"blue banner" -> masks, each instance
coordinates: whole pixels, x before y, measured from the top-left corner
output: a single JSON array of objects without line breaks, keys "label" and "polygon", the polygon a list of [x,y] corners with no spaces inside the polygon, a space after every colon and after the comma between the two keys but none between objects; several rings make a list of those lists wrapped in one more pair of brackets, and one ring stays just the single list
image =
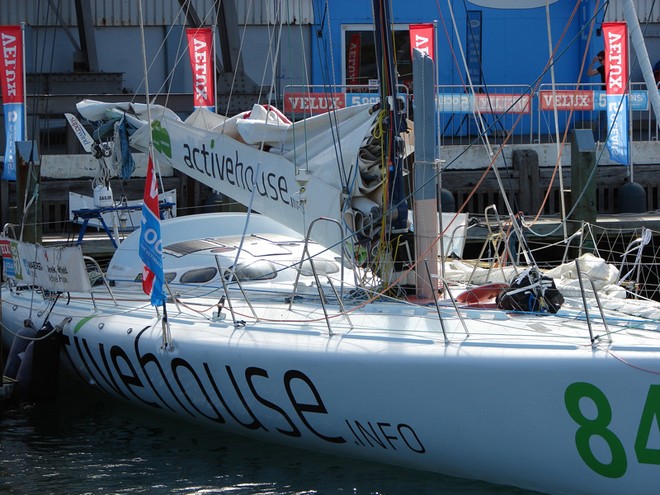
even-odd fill
[{"label": "blue banner", "polygon": [[[647,90],[633,90],[629,92],[629,106],[631,111],[645,111],[649,110],[649,95]],[[607,105],[606,92],[602,90],[594,90],[593,105],[593,110],[606,111]]]},{"label": "blue banner", "polygon": [[162,245],[159,219],[151,212],[146,204],[144,204],[142,210],[141,232],[139,246],[139,255],[145,266],[143,273],[143,287],[146,293],[151,293],[151,304],[155,306],[160,306],[165,302],[166,296],[163,289],[164,281],[164,275],[162,253]]},{"label": "blue banner", "polygon": [[607,95],[607,111],[608,135],[606,145],[612,161],[625,165],[629,165],[628,146],[628,94],[622,95]]},{"label": "blue banner", "polygon": [[482,52],[482,11],[467,11],[467,25],[466,42],[467,52],[466,59],[468,72],[470,76],[472,84],[477,85],[482,85],[482,72],[481,68]]},{"label": "blue banner", "polygon": [[151,304],[155,306],[163,305],[167,299],[164,290],[164,276],[161,233],[159,215],[158,189],[151,156],[150,155],[148,163],[144,194],[144,201],[142,209],[141,229],[138,253],[144,265],[142,280],[143,289],[146,294],[151,294]]},{"label": "blue banner", "polygon": [[25,140],[25,131],[24,116],[25,112],[23,103],[5,103],[3,106],[6,135],[6,146],[2,176],[3,180],[15,181],[17,168],[15,142]]}]

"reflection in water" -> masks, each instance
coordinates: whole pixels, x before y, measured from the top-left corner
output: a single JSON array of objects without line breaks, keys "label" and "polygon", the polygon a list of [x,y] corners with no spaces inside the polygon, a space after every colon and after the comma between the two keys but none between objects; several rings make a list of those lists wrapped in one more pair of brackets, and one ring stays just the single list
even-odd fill
[{"label": "reflection in water", "polygon": [[60,396],[56,402],[6,410],[0,417],[0,491],[21,494],[129,494],[138,493],[161,494],[262,494],[277,495],[300,494],[463,494],[470,495],[493,494],[530,494],[530,492],[473,481],[461,480],[383,465],[311,453],[211,431],[112,400],[83,388],[61,389]]}]

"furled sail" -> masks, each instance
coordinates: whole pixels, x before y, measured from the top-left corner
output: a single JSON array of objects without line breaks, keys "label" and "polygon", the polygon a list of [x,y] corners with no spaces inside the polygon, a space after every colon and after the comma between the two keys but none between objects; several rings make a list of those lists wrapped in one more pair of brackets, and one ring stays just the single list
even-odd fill
[{"label": "furled sail", "polygon": [[[167,108],[151,105],[152,135],[156,158],[208,186],[304,235],[313,220],[323,217],[339,222],[342,229],[328,222],[320,222],[310,233],[314,240],[339,252],[342,240],[352,233],[367,237],[373,235],[382,215],[383,158],[379,140],[376,136],[378,113],[369,105],[351,106],[292,123],[276,108],[255,104],[251,110],[226,118],[204,109],[198,109],[184,122]],[[79,112],[88,119],[95,121],[110,120],[123,116],[133,128],[130,141],[132,146],[143,151],[148,150],[149,136],[143,105],[104,103],[87,100],[78,105]]]}]

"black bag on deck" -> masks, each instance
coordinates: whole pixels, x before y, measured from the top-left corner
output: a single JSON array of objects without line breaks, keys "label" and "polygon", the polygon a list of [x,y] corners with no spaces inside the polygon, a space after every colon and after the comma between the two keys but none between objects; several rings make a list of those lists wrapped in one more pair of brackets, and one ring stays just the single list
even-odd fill
[{"label": "black bag on deck", "polygon": [[508,288],[502,290],[496,298],[497,307],[501,309],[518,311],[533,312],[545,312],[556,313],[564,302],[564,298],[556,287],[554,281],[551,277],[543,276],[535,269],[528,269],[517,277]]}]

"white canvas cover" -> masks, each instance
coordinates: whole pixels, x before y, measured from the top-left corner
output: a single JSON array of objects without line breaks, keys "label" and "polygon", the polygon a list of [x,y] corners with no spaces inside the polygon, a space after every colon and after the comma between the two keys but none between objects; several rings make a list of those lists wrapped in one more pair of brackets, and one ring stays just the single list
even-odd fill
[{"label": "white canvas cover", "polygon": [[91,286],[83,258],[81,246],[51,247],[45,247],[38,244],[27,243],[4,237],[0,237],[0,247],[3,259],[4,275],[17,283],[41,287],[47,290],[61,292],[91,292]]},{"label": "white canvas cover", "polygon": [[[163,118],[154,122],[153,139],[157,158],[214,189],[304,235],[311,221],[320,217],[327,217],[343,222],[342,202],[343,184],[347,184],[350,197],[359,192],[358,168],[358,151],[373,127],[376,115],[370,112],[371,106],[363,105],[339,110],[331,115],[319,115],[289,125],[280,119],[241,119],[236,123],[251,129],[240,133],[244,137],[262,144],[250,145],[223,134],[193,127],[176,119]],[[338,248],[342,235],[337,226],[326,223],[314,229],[312,238],[325,246]],[[252,120],[250,124],[243,123]]]},{"label": "white canvas cover", "polygon": [[[129,103],[104,103],[92,100],[85,100],[77,105],[80,113],[89,120],[104,120],[125,114],[135,130],[130,137],[131,147],[147,152],[152,137],[157,163],[166,163],[215,190],[305,235],[311,221],[320,217],[334,219],[350,230],[373,229],[382,214],[383,159],[379,145],[372,134],[378,114],[371,104],[351,106],[291,123],[276,107],[256,104],[249,110],[227,118],[204,109],[198,109],[184,121],[166,108],[155,105],[151,106],[152,128],[147,125],[146,105]],[[343,235],[337,227],[326,222],[316,227],[311,235],[314,240],[338,251]]]}]

